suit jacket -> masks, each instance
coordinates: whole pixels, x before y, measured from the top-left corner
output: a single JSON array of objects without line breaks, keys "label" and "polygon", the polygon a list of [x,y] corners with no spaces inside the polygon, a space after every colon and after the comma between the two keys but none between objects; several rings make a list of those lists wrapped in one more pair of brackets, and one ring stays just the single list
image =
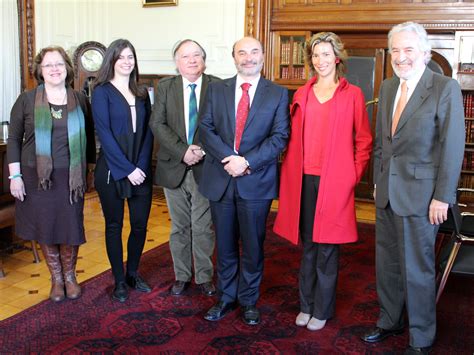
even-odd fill
[{"label": "suit jacket", "polygon": [[[150,123],[153,132],[159,143],[159,149],[157,155],[157,163],[155,177],[155,184],[168,188],[175,188],[180,185],[184,177],[187,165],[182,160],[188,148],[185,121],[184,113],[183,80],[181,75],[160,80],[158,85]],[[209,75],[203,74],[199,108],[203,107],[205,96],[209,83],[219,81],[219,78]],[[194,177],[199,183],[203,161],[202,159],[199,163],[193,166]],[[199,132],[197,131],[193,139],[193,144],[200,145]]]},{"label": "suit jacket", "polygon": [[[288,90],[267,80],[262,77],[258,83],[254,98],[248,115],[241,141],[239,155],[245,157],[250,164],[251,174],[235,178],[237,191],[243,199],[272,199],[277,196],[278,186],[278,174],[277,163],[279,154],[286,146],[289,134],[289,117]],[[222,81],[210,84],[208,89],[206,102],[201,113],[200,136],[207,155],[203,168],[203,178],[200,183],[199,188],[200,192],[211,201],[217,201],[221,199],[232,177],[225,171],[221,159],[231,155],[236,155],[233,149],[235,132],[235,96],[236,76]]]},{"label": "suit jacket", "polygon": [[400,216],[423,216],[428,214],[430,201],[434,199],[451,204],[455,202],[457,185],[462,164],[465,140],[464,116],[461,91],[458,83],[451,78],[437,74],[426,68],[402,114],[395,135],[391,136],[392,113],[395,103],[394,101],[400,80],[396,77],[385,80],[380,91],[380,101],[378,109],[374,153],[374,182],[376,186],[376,207],[385,208],[389,201],[393,210]]}]

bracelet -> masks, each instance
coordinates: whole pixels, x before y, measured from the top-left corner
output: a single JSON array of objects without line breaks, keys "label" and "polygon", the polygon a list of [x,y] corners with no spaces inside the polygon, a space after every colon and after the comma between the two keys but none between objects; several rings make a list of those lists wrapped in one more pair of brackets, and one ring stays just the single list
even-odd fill
[{"label": "bracelet", "polygon": [[19,173],[12,175],[8,176],[8,179],[12,180],[13,179],[17,178],[22,177],[22,174],[20,173]]}]

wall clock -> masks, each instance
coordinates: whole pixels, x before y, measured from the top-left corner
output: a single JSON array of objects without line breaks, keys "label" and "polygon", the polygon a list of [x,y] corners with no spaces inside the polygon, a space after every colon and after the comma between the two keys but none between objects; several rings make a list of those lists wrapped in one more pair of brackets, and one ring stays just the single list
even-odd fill
[{"label": "wall clock", "polygon": [[84,94],[90,98],[91,94],[91,85],[97,74],[102,64],[106,48],[103,44],[93,41],[83,42],[75,51],[73,61],[75,74],[74,89],[84,93]]}]

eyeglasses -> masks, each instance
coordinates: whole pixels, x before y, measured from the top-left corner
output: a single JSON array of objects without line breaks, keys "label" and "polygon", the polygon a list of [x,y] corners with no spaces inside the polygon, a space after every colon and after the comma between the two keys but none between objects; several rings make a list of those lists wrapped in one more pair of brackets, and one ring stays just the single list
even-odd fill
[{"label": "eyeglasses", "polygon": [[41,65],[41,67],[45,69],[50,70],[54,68],[63,69],[65,67],[65,63],[59,62],[61,63],[56,63],[54,64],[50,63],[45,65]]}]

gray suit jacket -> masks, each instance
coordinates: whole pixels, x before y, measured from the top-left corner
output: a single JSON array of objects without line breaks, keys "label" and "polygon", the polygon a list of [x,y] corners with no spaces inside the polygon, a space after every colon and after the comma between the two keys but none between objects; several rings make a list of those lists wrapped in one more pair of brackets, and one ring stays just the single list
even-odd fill
[{"label": "gray suit jacket", "polygon": [[[184,113],[183,84],[182,75],[166,78],[159,81],[156,94],[150,122],[150,126],[159,144],[159,149],[157,155],[157,163],[155,177],[155,184],[168,188],[177,188],[181,183],[184,177],[187,166],[182,160],[188,147]],[[202,108],[205,99],[208,83],[218,81],[221,79],[209,75],[203,74],[199,108]],[[194,177],[198,184],[204,159],[201,162],[193,166]],[[199,129],[194,136],[193,144],[200,145],[199,134]]]},{"label": "gray suit jacket", "polygon": [[385,208],[389,202],[396,214],[400,216],[423,216],[428,214],[430,201],[434,199],[451,204],[455,202],[457,185],[463,159],[465,140],[464,114],[461,91],[458,83],[454,79],[434,73],[427,67],[402,114],[395,135],[391,136],[392,115],[396,93],[400,82],[398,76],[383,81],[379,97],[380,99],[377,116],[376,135],[374,150],[374,182],[376,186],[376,207]]}]

